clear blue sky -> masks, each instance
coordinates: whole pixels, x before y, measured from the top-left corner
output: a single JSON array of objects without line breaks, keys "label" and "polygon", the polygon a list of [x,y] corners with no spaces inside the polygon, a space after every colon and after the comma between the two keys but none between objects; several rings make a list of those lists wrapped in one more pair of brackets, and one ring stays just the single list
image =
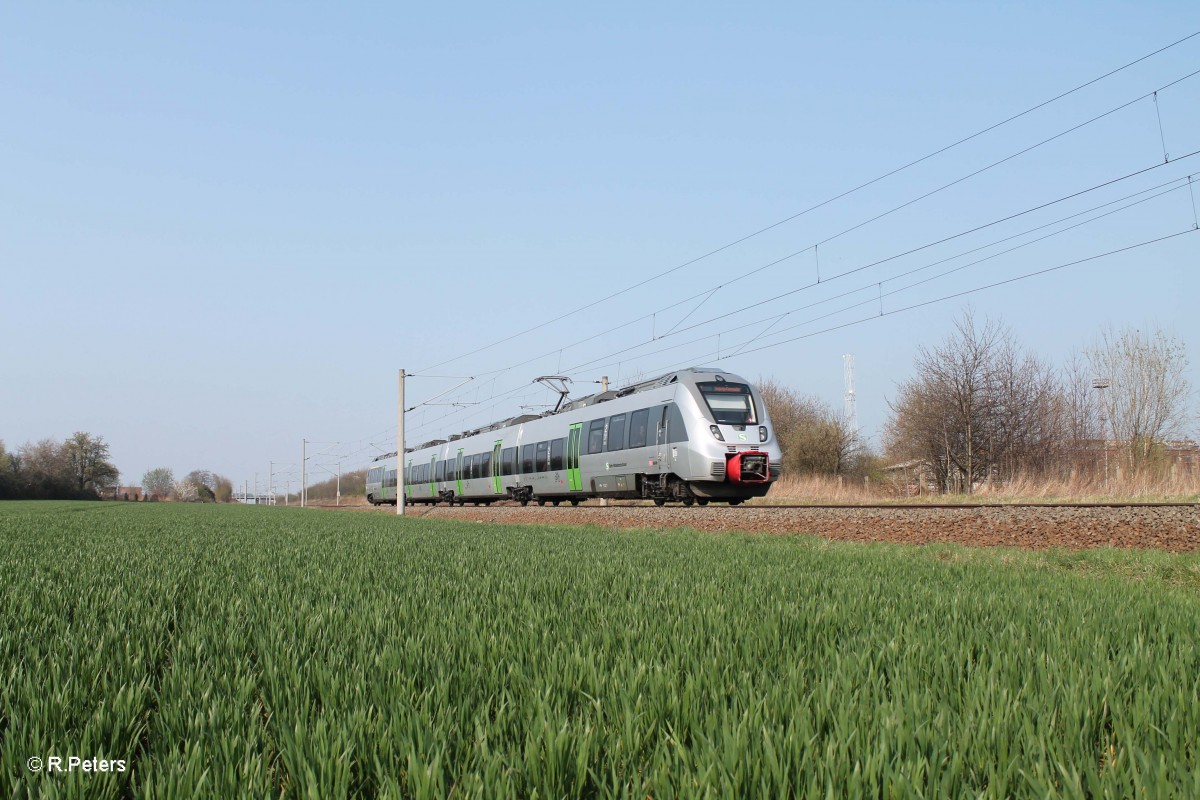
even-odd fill
[{"label": "clear blue sky", "polygon": [[[1199,30],[1195,3],[951,3],[857,4],[247,4],[9,3],[0,8],[0,436],[8,446],[83,429],[105,436],[127,484],[153,466],[214,469],[240,482],[298,470],[302,437],[319,442],[311,471],[360,466],[394,437],[396,369],[419,370],[511,335],[718,248]],[[973,260],[960,258],[905,279],[879,281],[1200,170],[1200,155],[1013,221],[780,299],[816,278],[812,250],[728,286],[724,284],[1200,69],[1199,37],[904,172],[596,307],[433,371],[434,375],[478,375],[565,348],[508,371],[484,376],[448,396],[480,406],[423,408],[410,414],[411,443],[466,429],[552,398],[529,381],[570,368],[582,393],[604,374],[616,383],[683,364],[714,364],[754,379],[768,376],[841,406],[843,352],[856,355],[859,422],[874,436],[919,344],[943,337],[968,300],[979,315],[1001,317],[1027,345],[1054,361],[1091,341],[1103,324],[1163,327],[1183,339],[1200,362],[1200,325],[1194,316],[1200,232],[984,292],[742,355],[728,352],[793,308],[755,347],[878,312],[878,301],[813,322],[813,318]],[[1163,161],[1200,149],[1200,75],[1131,106],[818,248],[823,279]],[[1191,228],[1193,207],[1185,189],[884,299],[886,311]],[[757,309],[609,358],[656,335],[767,299]],[[408,398],[416,403],[455,386],[453,378],[411,379]],[[567,345],[719,286],[714,293],[575,347]],[[854,288],[861,294],[805,309],[801,307]]]}]

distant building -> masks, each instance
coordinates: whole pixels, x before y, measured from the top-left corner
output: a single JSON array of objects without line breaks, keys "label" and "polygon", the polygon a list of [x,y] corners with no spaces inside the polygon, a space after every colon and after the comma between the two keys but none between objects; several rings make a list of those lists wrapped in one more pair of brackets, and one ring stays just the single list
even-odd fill
[{"label": "distant building", "polygon": [[144,499],[142,487],[138,486],[117,486],[112,489],[110,497],[115,500],[132,501],[140,501]]}]

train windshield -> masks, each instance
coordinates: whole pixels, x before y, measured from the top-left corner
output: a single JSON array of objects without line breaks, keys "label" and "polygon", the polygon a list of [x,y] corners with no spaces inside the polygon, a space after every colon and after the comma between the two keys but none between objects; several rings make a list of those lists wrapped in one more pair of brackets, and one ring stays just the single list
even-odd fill
[{"label": "train windshield", "polygon": [[748,385],[723,382],[699,382],[697,385],[709,408],[715,421],[720,424],[756,424],[756,418],[754,402]]}]

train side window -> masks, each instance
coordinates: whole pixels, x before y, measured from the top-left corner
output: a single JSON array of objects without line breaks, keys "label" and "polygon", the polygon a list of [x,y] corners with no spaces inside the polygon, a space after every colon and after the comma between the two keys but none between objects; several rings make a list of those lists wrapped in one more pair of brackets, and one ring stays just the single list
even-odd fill
[{"label": "train side window", "polygon": [[501,474],[506,476],[514,474],[515,470],[515,456],[516,448],[504,448],[501,453]]},{"label": "train side window", "polygon": [[588,441],[587,454],[595,454],[603,452],[604,434],[606,419],[591,420],[588,431]]},{"label": "train side window", "polygon": [[624,449],[626,445],[625,438],[626,421],[627,415],[623,413],[610,417],[609,421],[607,441],[607,451],[618,451]]},{"label": "train side window", "polygon": [[483,454],[477,454],[473,456],[472,477],[475,479],[484,477],[482,465],[483,459]]},{"label": "train side window", "polygon": [[641,409],[630,414],[629,423],[629,438],[628,445],[630,449],[644,447],[647,442],[647,429],[649,417],[649,409]]},{"label": "train side window", "polygon": [[491,465],[492,453],[489,451],[481,455],[481,476],[486,478],[491,477]]},{"label": "train side window", "polygon": [[666,419],[667,417],[668,441],[672,443],[689,441],[681,410],[677,404],[671,403],[667,408]]},{"label": "train side window", "polygon": [[534,468],[535,444],[529,444],[522,447],[521,458],[521,474],[530,474],[534,472]]},{"label": "train side window", "polygon": [[551,440],[550,455],[550,471],[561,471],[564,467],[565,439],[560,439]]},{"label": "train side window", "polygon": [[445,480],[445,467],[446,465],[444,461],[439,461],[436,465],[436,470],[435,481],[441,482]]},{"label": "train side window", "polygon": [[536,449],[535,464],[536,472],[546,472],[549,468],[549,441],[537,442]]},{"label": "train side window", "polygon": [[396,486],[396,470],[388,470],[385,472],[383,486],[386,488],[392,488]]}]

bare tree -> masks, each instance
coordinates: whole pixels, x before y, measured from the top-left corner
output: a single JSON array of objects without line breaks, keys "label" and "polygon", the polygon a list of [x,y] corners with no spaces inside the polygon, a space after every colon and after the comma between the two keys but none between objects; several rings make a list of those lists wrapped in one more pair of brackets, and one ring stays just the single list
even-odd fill
[{"label": "bare tree", "polygon": [[851,471],[863,449],[863,443],[858,431],[852,428],[844,418],[823,401],[811,395],[803,395],[772,380],[759,381],[758,390],[768,409],[776,436],[783,451],[784,468],[788,471],[803,474],[823,474],[840,475]]},{"label": "bare tree", "polygon": [[914,377],[899,386],[885,430],[886,449],[893,458],[926,460],[943,492],[970,492],[988,480],[1012,478],[1019,470],[1046,469],[1058,441],[1061,399],[1053,370],[1034,355],[1023,352],[1008,329],[991,319],[978,326],[969,308],[942,344],[918,348]]},{"label": "bare tree", "polygon": [[1103,331],[1099,339],[1087,352],[1088,362],[1097,377],[1108,378],[1112,385],[1105,393],[1104,402],[1113,437],[1123,443],[1128,463],[1135,468],[1149,461],[1154,446],[1181,435],[1190,418],[1191,386],[1185,375],[1189,360],[1183,341],[1158,329],[1149,334],[1129,328],[1118,331],[1110,327]]}]

